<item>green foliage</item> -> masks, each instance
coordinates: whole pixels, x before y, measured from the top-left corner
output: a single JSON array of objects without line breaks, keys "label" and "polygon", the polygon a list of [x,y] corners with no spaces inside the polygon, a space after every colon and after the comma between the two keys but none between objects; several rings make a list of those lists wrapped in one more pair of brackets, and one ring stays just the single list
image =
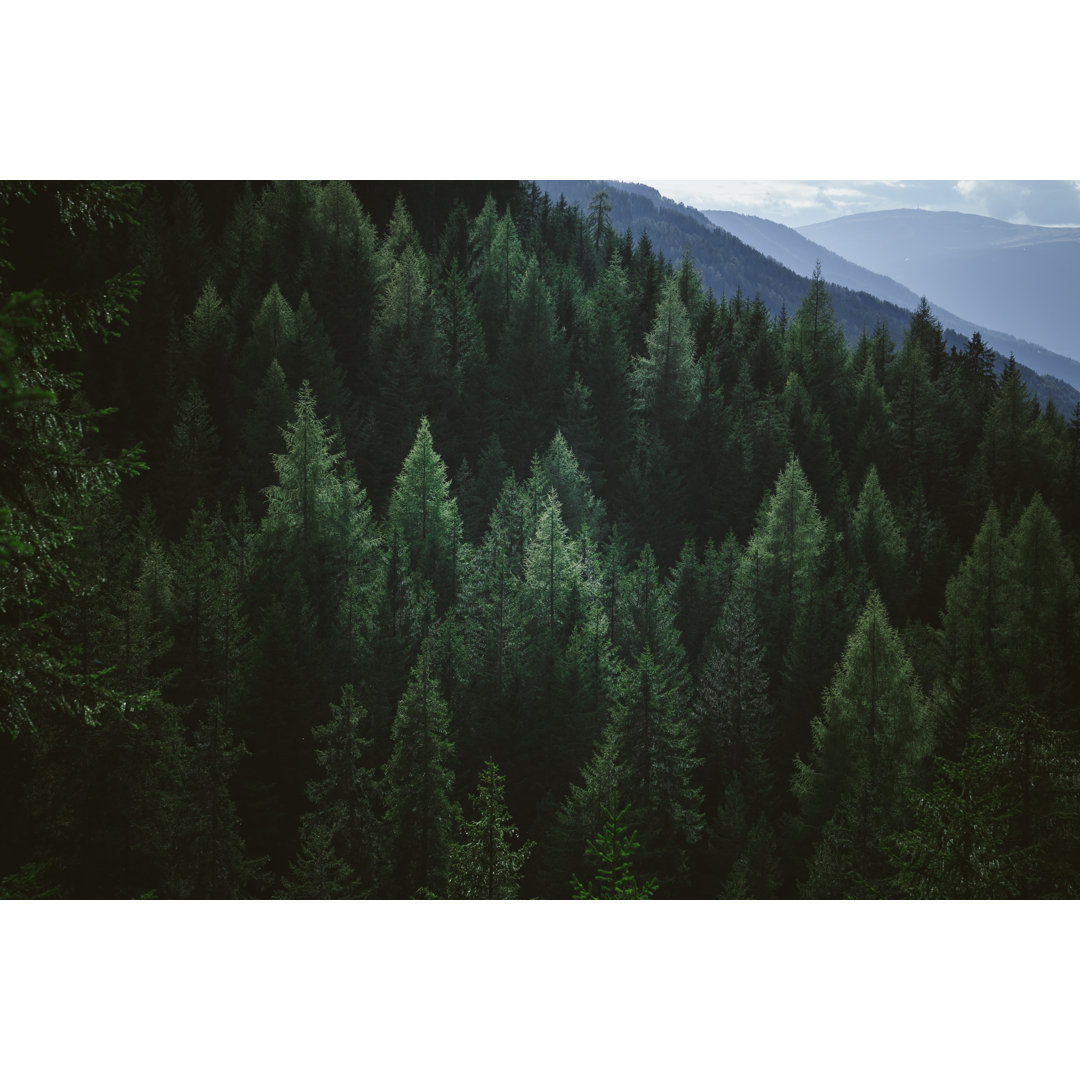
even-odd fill
[{"label": "green foliage", "polygon": [[638,900],[651,898],[658,888],[654,878],[639,884],[632,868],[632,858],[639,846],[636,832],[629,832],[622,822],[628,811],[627,806],[614,811],[604,806],[605,821],[598,835],[587,842],[586,851],[597,863],[596,878],[586,886],[573,877],[574,899]]},{"label": "green foliage", "polygon": [[1080,762],[1074,736],[1050,728],[1044,716],[1027,707],[1006,718],[1002,724],[971,735],[958,762],[938,759],[936,780],[928,791],[912,794],[913,821],[910,829],[896,836],[891,847],[898,895],[929,899],[1075,898],[1080,888],[1074,854],[1079,840],[1076,801]]},{"label": "green foliage", "polygon": [[866,588],[876,588],[895,618],[903,609],[906,555],[906,545],[891,505],[880,484],[876,468],[871,464],[854,510],[851,525],[851,542],[852,560],[860,579]]},{"label": "green foliage", "polygon": [[765,494],[758,512],[757,521],[736,575],[737,585],[754,593],[762,620],[766,647],[772,664],[776,665],[791,644],[794,632],[805,618],[823,584],[827,528],[818,510],[816,497],[797,459],[792,457],[778,477],[773,490]]},{"label": "green foliage", "polygon": [[259,864],[246,856],[237,814],[230,790],[230,781],[239,764],[248,753],[243,743],[235,743],[232,731],[224,722],[221,705],[215,699],[196,727],[183,781],[184,811],[182,831],[177,839],[182,851],[176,893],[180,897],[216,899],[236,899],[257,871]]},{"label": "green foliage", "polygon": [[898,634],[890,625],[881,599],[876,593],[870,597],[849,640],[841,662],[823,699],[821,716],[812,722],[813,748],[809,764],[797,759],[792,787],[807,823],[823,829],[811,867],[810,887],[814,896],[820,888],[843,891],[880,874],[882,833],[902,819],[906,792],[919,781],[919,768],[931,749],[925,700]]},{"label": "green foliage", "polygon": [[721,786],[733,776],[744,776],[754,806],[762,805],[768,782],[764,767],[765,755],[775,734],[775,724],[769,699],[764,647],[761,643],[759,625],[748,594],[736,588],[725,605],[715,632],[715,644],[703,669],[694,708],[698,728],[710,762],[709,803],[714,801]]},{"label": "green foliage", "polygon": [[566,527],[563,523],[560,502],[553,488],[548,490],[534,533],[525,550],[523,592],[525,622],[550,638],[562,633],[568,613],[572,593],[577,583],[577,564]]},{"label": "green foliage", "polygon": [[481,771],[476,789],[469,797],[476,817],[461,826],[462,839],[451,847],[449,879],[450,896],[461,899],[516,899],[518,892],[523,864],[535,845],[530,841],[513,848],[518,835],[505,803],[504,780],[495,762],[488,758]]},{"label": "green foliage", "polygon": [[454,750],[451,738],[449,713],[435,677],[429,649],[422,649],[398,707],[392,731],[392,753],[385,773],[388,837],[394,897],[414,897],[423,891],[439,896],[446,895],[452,837],[452,808],[450,795],[454,780],[451,761]]},{"label": "green foliage", "polygon": [[828,415],[840,418],[849,398],[849,374],[847,349],[842,329],[836,319],[831,299],[818,264],[815,269],[807,294],[788,327],[784,339],[789,368],[799,374],[806,387],[815,408],[823,410]]},{"label": "green foliage", "polygon": [[[79,716],[92,723],[110,704],[73,648],[57,636],[62,608],[79,590],[69,565],[76,517],[142,466],[137,452],[122,452],[113,458],[93,453],[86,444],[107,412],[90,408],[79,394],[79,376],[61,373],[50,361],[57,355],[115,335],[114,324],[123,322],[136,295],[138,275],[124,270],[102,281],[96,274],[67,291],[39,290],[29,293],[11,290],[12,275],[19,270],[6,259],[0,263],[0,288],[5,294],[0,310],[0,654],[4,657],[0,679],[0,731],[11,734],[32,730],[53,713]],[[22,202],[39,211],[75,239],[89,231],[129,223],[138,186],[97,184],[4,184],[0,184],[0,252],[4,251],[7,217]]]},{"label": "green foliage", "polygon": [[410,570],[432,586],[444,605],[451,603],[457,591],[458,557],[462,539],[462,525],[455,498],[450,495],[450,485],[444,460],[435,452],[429,423],[425,416],[421,421],[412,447],[396,480],[388,514],[389,528],[400,537],[407,550]]},{"label": "green foliage", "polygon": [[[799,300],[774,289],[750,299],[735,279],[706,294],[703,267],[685,252],[672,267],[666,212],[614,231],[636,196],[592,183],[580,208],[530,186],[457,184],[147,184],[131,229],[137,189],[112,185],[0,184],[0,722],[9,745],[0,759],[0,878],[14,895],[260,895],[331,896],[471,895],[481,891],[482,835],[503,837],[500,893],[566,897],[573,874],[594,893],[632,887],[634,860],[663,896],[1074,896],[1075,748],[1080,694],[1077,553],[1080,420],[1034,402],[1016,366],[1000,364],[979,336],[958,344],[922,303],[903,326],[892,316],[846,342],[839,328],[875,324],[816,274]],[[641,843],[631,859],[608,834],[606,878],[589,868],[613,808]],[[454,772],[480,781],[467,822],[456,809]],[[117,448],[143,439],[152,469],[144,478]],[[141,297],[126,266],[138,259],[146,283]],[[514,824],[537,845],[524,863]],[[743,256],[715,234],[736,275]],[[269,856],[263,874],[245,852]]]},{"label": "green foliage", "polygon": [[620,678],[610,723],[611,735],[624,778],[619,787],[644,814],[643,861],[648,869],[657,874],[665,891],[671,890],[686,872],[688,853],[702,833],[701,789],[695,784],[694,775],[702,760],[695,755],[692,728],[682,700],[647,646]]},{"label": "green foliage", "polygon": [[662,435],[669,438],[688,417],[697,394],[693,336],[686,308],[680,299],[678,280],[673,277],[663,287],[652,328],[646,338],[647,354],[633,358],[630,380],[635,411],[653,421]]}]

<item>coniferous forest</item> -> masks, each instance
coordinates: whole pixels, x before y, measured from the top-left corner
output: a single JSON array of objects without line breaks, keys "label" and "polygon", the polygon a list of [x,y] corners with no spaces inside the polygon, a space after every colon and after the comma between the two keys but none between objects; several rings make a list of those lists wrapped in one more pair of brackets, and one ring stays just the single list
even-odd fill
[{"label": "coniferous forest", "polygon": [[643,234],[617,233],[604,189],[579,207],[524,182],[0,183],[0,893],[2,898],[1075,898],[1080,890],[1080,417],[1037,402],[1010,361],[1001,371],[977,333],[958,350],[923,301],[898,341],[883,324],[846,337],[819,273],[796,310],[770,311],[759,297],[712,295],[689,257],[668,262]]}]

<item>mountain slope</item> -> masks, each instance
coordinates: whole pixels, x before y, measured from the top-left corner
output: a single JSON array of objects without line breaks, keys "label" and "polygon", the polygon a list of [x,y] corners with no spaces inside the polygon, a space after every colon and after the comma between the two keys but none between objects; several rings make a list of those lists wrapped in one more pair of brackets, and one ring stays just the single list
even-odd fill
[{"label": "mountain slope", "polygon": [[1080,357],[1080,230],[1017,225],[977,215],[916,210],[896,210],[853,215],[798,228],[797,232],[851,261],[893,279],[975,323],[989,325],[1067,356]]},{"label": "mountain slope", "polygon": [[[638,183],[595,181],[536,181],[538,187],[556,200],[561,196],[585,209],[595,191],[606,187],[610,197],[613,227],[621,233],[629,229],[637,241],[645,231],[654,248],[674,264],[689,249],[705,286],[717,296],[734,297],[739,290],[747,298],[758,296],[774,316],[784,309],[792,316],[808,293],[810,280],[715,225],[701,212],[664,197],[654,189]],[[910,309],[866,293],[830,283],[828,289],[837,318],[852,346],[864,329],[869,332],[883,322],[893,340],[899,344],[910,323]],[[1070,416],[1080,397],[1078,390],[1057,377],[1039,374],[1018,357],[1024,382],[1041,403],[1051,399],[1062,414]],[[970,336],[943,324],[946,345],[962,349]],[[999,371],[1005,360],[999,357]]]},{"label": "mountain slope", "polygon": [[[854,263],[803,235],[801,231],[762,218],[726,211],[702,211],[709,221],[804,276],[812,274],[816,263],[820,263],[826,280],[848,288],[866,292],[913,311],[921,296],[893,279]],[[992,324],[985,327],[959,316],[935,303],[936,295],[928,298],[932,312],[942,324],[969,337],[978,329],[986,343],[1003,355],[1013,354],[1017,361],[1041,373],[1058,377],[1080,390],[1080,362],[999,330]]]}]

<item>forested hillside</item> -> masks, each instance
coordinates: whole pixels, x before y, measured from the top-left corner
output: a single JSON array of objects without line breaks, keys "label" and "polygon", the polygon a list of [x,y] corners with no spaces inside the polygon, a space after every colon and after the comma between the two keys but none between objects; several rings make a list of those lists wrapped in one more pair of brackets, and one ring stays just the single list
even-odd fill
[{"label": "forested hillside", "polygon": [[607,193],[578,208],[529,184],[4,184],[0,197],[0,896],[79,898],[518,898],[1075,897],[1080,884],[1077,782],[1080,771],[1080,415],[1037,403],[1011,361],[999,375],[981,338],[951,343],[925,304],[897,332],[880,323],[849,344],[821,276],[782,314],[740,288],[714,295],[689,257],[673,264],[631,230],[615,230]]},{"label": "forested hillside", "polygon": [[[790,269],[790,260],[742,238],[738,229],[727,230],[720,221],[715,223],[703,212],[664,197],[654,189],[641,184],[601,181],[545,181],[540,186],[555,200],[561,195],[585,208],[598,190],[606,189],[611,205],[611,219],[618,233],[629,228],[636,239],[646,233],[655,251],[676,263],[689,251],[697,266],[706,289],[717,295],[759,297],[774,318],[791,314],[802,301],[816,261],[821,261],[832,308],[851,349],[861,334],[883,324],[894,340],[901,340],[918,301],[899,297],[894,288],[878,292],[876,284],[851,282],[829,272],[838,258],[830,253],[809,260],[809,267]],[[998,348],[994,357],[995,371],[1000,374],[1010,354],[1014,354],[1023,383],[1041,403],[1052,399],[1059,412],[1069,416],[1080,399],[1080,393],[1069,380],[1071,362],[1029,342],[994,333]],[[932,312],[940,323],[946,348],[960,351],[976,330],[987,343],[987,328],[949,316],[932,304],[938,297],[930,290],[924,290]]]},{"label": "forested hillside", "polygon": [[[819,263],[826,280],[856,291],[864,291],[911,311],[917,308],[921,296],[896,281],[852,263],[809,239],[795,229],[757,217],[725,211],[703,211],[709,221],[800,274],[809,277]],[[1042,402],[1051,396],[1059,410],[1070,413],[1080,395],[1069,404],[1062,382],[1075,391],[1080,390],[1080,362],[1000,331],[1001,313],[990,312],[986,323],[980,326],[956,315],[934,302],[937,293],[930,282],[924,289],[931,313],[945,328],[948,342],[949,329],[969,337],[978,332],[1004,362],[1010,354],[1014,356],[1029,388]],[[1025,366],[1033,373],[1049,374],[1054,379],[1043,381],[1024,374]],[[1064,274],[1064,281],[1072,281],[1076,274]],[[1001,370],[996,361],[995,370]]]}]

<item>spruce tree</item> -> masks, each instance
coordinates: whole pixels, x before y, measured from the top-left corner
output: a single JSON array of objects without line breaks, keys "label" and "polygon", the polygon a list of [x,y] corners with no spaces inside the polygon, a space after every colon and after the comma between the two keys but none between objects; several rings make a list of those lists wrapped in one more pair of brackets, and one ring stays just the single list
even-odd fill
[{"label": "spruce tree", "polygon": [[822,715],[812,723],[813,749],[808,764],[797,758],[793,787],[806,822],[822,830],[811,866],[811,888],[825,887],[824,879],[815,886],[814,874],[823,875],[824,860],[829,860],[828,889],[858,889],[887,873],[882,848],[885,833],[903,822],[907,792],[919,781],[919,768],[931,749],[924,696],[897,632],[890,626],[881,598],[873,593],[848,641],[841,663],[822,701]]},{"label": "spruce tree", "polygon": [[451,764],[454,748],[450,732],[450,716],[435,676],[429,651],[425,646],[418,657],[408,685],[398,706],[392,732],[392,753],[385,771],[390,895],[399,899],[446,896],[453,818],[451,797],[454,775]]},{"label": "spruce tree", "polygon": [[598,835],[587,842],[586,851],[596,864],[596,878],[585,886],[574,876],[573,883],[576,899],[634,900],[651,898],[658,888],[655,879],[639,883],[632,867],[632,859],[639,846],[636,832],[629,832],[623,820],[627,812],[626,806],[614,811],[605,806],[605,821]]},{"label": "spruce tree", "polygon": [[463,899],[516,899],[519,889],[523,865],[534,845],[531,841],[515,846],[517,832],[506,806],[504,791],[505,782],[495,762],[489,758],[481,770],[476,789],[469,797],[476,817],[462,824],[460,841],[453,843],[450,854],[449,887],[451,897]]},{"label": "spruce tree", "polygon": [[414,441],[395,482],[388,513],[389,526],[401,539],[408,554],[410,570],[433,588],[443,608],[452,603],[457,592],[458,560],[462,538],[462,525],[455,498],[450,495],[450,484],[445,463],[435,450],[431,431],[426,416],[420,422]]}]

